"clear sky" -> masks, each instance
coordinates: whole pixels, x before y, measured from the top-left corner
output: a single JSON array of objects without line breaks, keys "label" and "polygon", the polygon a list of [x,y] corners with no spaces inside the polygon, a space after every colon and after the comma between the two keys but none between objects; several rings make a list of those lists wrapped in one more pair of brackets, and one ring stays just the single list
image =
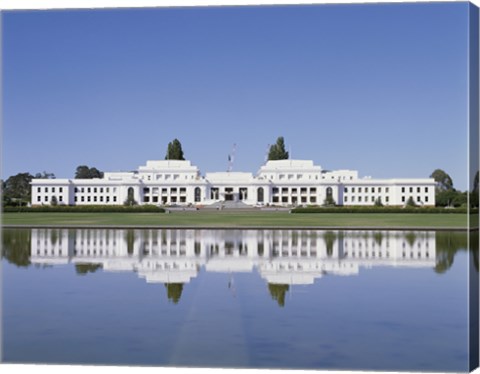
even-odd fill
[{"label": "clear sky", "polygon": [[267,146],[283,135],[293,159],[311,159],[326,169],[357,169],[361,175],[376,178],[428,177],[435,168],[442,168],[452,176],[456,188],[467,189],[467,174],[468,3],[439,3],[272,6],[95,10],[7,11],[3,12],[3,178],[22,172],[53,172],[59,178],[72,178],[78,165],[94,166],[103,171],[133,170],[149,159],[164,159],[168,142],[176,138],[181,141],[185,154],[202,172],[225,171],[233,144],[237,144],[233,170],[256,172],[264,162]]}]

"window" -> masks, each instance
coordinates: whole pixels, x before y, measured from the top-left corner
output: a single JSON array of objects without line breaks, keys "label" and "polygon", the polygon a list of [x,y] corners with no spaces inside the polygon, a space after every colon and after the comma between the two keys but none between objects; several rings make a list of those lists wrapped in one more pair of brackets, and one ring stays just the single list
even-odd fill
[{"label": "window", "polygon": [[428,187],[425,187],[425,193],[428,193]]},{"label": "window", "polygon": [[194,201],[196,202],[200,202],[201,200],[201,191],[200,187],[196,187],[194,191]]},{"label": "window", "polygon": [[62,202],[63,202],[63,196],[59,196],[59,201]]},{"label": "window", "polygon": [[389,188],[387,186],[385,189],[386,194],[387,193],[389,192]]},{"label": "window", "polygon": [[45,192],[48,192],[48,187],[45,187]]},{"label": "window", "polygon": [[372,194],[373,193],[375,192],[375,188],[373,186],[371,189]]},{"label": "window", "polygon": [[418,202],[422,201],[420,200],[420,196],[417,196],[417,202]]},{"label": "window", "polygon": [[89,195],[87,198],[88,203],[89,202],[91,201],[91,197]]},{"label": "window", "polygon": [[409,190],[410,193],[414,192],[413,191],[413,187],[410,187]]},{"label": "window", "polygon": [[405,187],[402,187],[401,192],[404,193],[405,191]]},{"label": "window", "polygon": [[405,202],[405,196],[402,196],[402,202]]},{"label": "window", "polygon": [[386,202],[389,202],[389,196],[386,196],[385,200],[386,198]]},{"label": "window", "polygon": [[355,191],[355,187],[352,187],[351,191],[352,190],[351,192],[354,193]]},{"label": "window", "polygon": [[104,191],[103,187],[100,188],[100,193],[103,193]]},{"label": "window", "polygon": [[88,188],[87,191],[89,194],[91,192],[91,188]]},{"label": "window", "polygon": [[40,202],[41,200],[41,196],[37,196],[37,201]]},{"label": "window", "polygon": [[93,199],[94,202],[97,202],[97,196],[94,196]]},{"label": "window", "polygon": [[186,188],[180,188],[180,193],[186,193]]},{"label": "window", "polygon": [[359,203],[360,202],[362,201],[362,197],[360,195],[358,198]]},{"label": "window", "polygon": [[420,187],[417,187],[417,193],[420,193]]},{"label": "window", "polygon": [[100,202],[103,202],[103,196],[100,196]]},{"label": "window", "polygon": [[381,193],[381,187],[378,187],[378,193]]},{"label": "window", "polygon": [[362,188],[360,186],[358,189],[358,192],[362,192]]},{"label": "window", "polygon": [[93,192],[96,193],[97,193],[97,188],[95,187]]},{"label": "window", "polygon": [[264,202],[264,189],[261,187],[260,186],[257,190],[257,202],[262,203]]},{"label": "window", "polygon": [[109,202],[110,201],[110,197],[108,195],[106,198],[106,202]]},{"label": "window", "polygon": [[428,196],[425,196],[425,202],[428,202]]},{"label": "window", "polygon": [[348,201],[348,197],[346,196],[344,196],[344,201],[347,202]]},{"label": "window", "polygon": [[117,201],[117,197],[115,195],[113,198],[114,203],[115,202]]},{"label": "window", "polygon": [[40,194],[41,190],[41,187],[38,187],[37,189],[37,193],[38,191]]},{"label": "window", "polygon": [[76,202],[77,202],[78,199],[76,195],[74,198],[75,203]]},{"label": "window", "polygon": [[310,189],[310,193],[314,194],[315,192],[316,194],[316,188],[315,187],[311,187]]},{"label": "window", "polygon": [[83,195],[81,198],[82,203],[83,202],[85,201],[85,197]]},{"label": "window", "polygon": [[348,188],[346,186],[344,189],[345,194],[346,193],[348,192]]}]

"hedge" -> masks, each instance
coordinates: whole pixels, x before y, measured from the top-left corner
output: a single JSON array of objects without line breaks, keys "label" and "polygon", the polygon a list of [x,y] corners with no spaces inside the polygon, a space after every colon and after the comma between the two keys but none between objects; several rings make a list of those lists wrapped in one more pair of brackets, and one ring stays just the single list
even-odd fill
[{"label": "hedge", "polygon": [[398,207],[299,207],[291,210],[291,213],[403,213],[426,214],[459,214],[478,213],[478,208],[472,209],[470,211],[466,208],[459,208],[449,209],[437,207],[404,207],[406,208]]},{"label": "hedge", "polygon": [[58,205],[56,206],[47,205],[43,206],[23,207],[15,207],[9,206],[3,207],[3,212],[8,213],[20,212],[31,213],[39,212],[40,213],[50,212],[55,213],[69,212],[88,213],[122,213],[164,213],[165,209],[152,205],[137,205],[133,206],[115,205],[90,205],[76,206]]}]

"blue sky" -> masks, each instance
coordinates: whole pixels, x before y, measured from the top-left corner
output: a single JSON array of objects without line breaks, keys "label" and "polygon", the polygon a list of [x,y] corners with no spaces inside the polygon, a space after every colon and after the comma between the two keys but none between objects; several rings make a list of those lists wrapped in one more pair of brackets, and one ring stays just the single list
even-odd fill
[{"label": "blue sky", "polygon": [[176,138],[181,141],[185,154],[203,172],[226,171],[233,144],[237,145],[233,170],[256,172],[264,161],[267,146],[282,135],[294,159],[311,159],[326,169],[357,169],[361,175],[382,178],[407,177],[428,177],[435,168],[442,168],[451,175],[457,188],[466,189],[467,157],[468,3],[378,4],[132,9],[103,10],[7,11],[3,13],[3,178],[22,172],[52,171],[59,178],[72,178],[77,166],[84,164],[106,171],[134,170],[148,159],[164,159],[168,142]]}]

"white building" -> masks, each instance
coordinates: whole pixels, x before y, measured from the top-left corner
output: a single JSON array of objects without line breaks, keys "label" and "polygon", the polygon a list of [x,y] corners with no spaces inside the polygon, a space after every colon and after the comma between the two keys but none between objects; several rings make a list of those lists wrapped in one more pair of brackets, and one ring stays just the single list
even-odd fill
[{"label": "white building", "polygon": [[354,206],[369,206],[380,200],[383,205],[404,206],[411,197],[418,206],[435,206],[435,183],[433,179],[373,179],[369,177],[359,178],[357,171],[349,170],[326,171],[309,160],[285,160],[269,161],[261,167],[256,175],[246,172],[217,172],[201,175],[199,169],[188,161],[163,160],[148,162],[133,172],[107,172],[102,179],[33,179],[31,183],[32,187],[32,205],[49,205],[55,198],[60,205],[122,205],[130,194],[139,204],[194,206],[222,205],[239,206],[265,206],[270,205],[281,206],[322,205],[327,197],[331,197],[337,205]]}]

